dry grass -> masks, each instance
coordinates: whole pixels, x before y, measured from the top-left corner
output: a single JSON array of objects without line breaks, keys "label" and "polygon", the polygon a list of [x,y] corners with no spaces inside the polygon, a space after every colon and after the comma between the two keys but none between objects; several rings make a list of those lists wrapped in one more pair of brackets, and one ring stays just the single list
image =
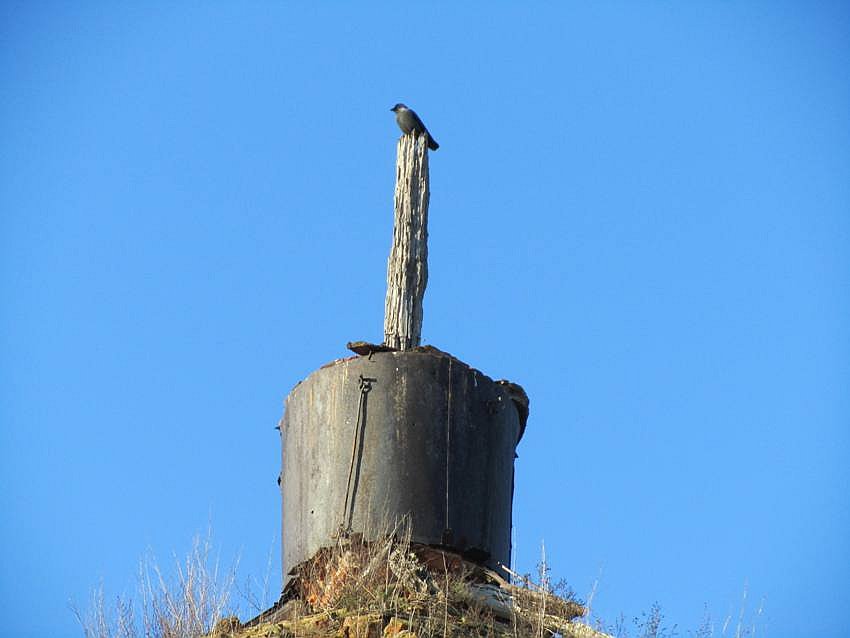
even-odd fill
[{"label": "dry grass", "polygon": [[[221,571],[217,561],[211,561],[211,540],[196,539],[187,558],[174,564],[174,576],[167,578],[153,559],[142,560],[135,598],[118,597],[112,605],[105,601],[102,588],[94,591],[87,613],[74,609],[86,638],[194,638],[207,635],[247,638],[318,638],[343,637],[444,638],[466,636],[485,638],[547,638],[553,636],[580,638],[665,638],[678,635],[676,628],[666,625],[659,605],[653,605],[649,612],[627,624],[622,618],[611,627],[596,620],[594,627],[575,621],[588,613],[564,582],[552,585],[544,554],[535,578],[511,573],[498,574],[466,561],[459,555],[412,543],[409,527],[404,522],[367,543],[358,535],[344,535],[305,564],[287,589],[289,601],[259,616],[251,626],[243,626],[235,616],[234,591],[257,612],[266,607],[267,602],[236,586],[236,566]],[[746,613],[746,592],[739,613],[716,625],[707,614],[699,628],[686,634],[695,638],[742,638],[755,635],[762,608]]]},{"label": "dry grass", "polygon": [[220,571],[218,561],[211,561],[211,543],[209,536],[205,539],[195,538],[190,554],[182,561],[175,560],[173,577],[167,578],[153,558],[146,558],[141,561],[135,598],[118,597],[112,607],[105,601],[102,586],[93,593],[89,609],[84,613],[74,606],[73,611],[81,625],[85,638],[186,638],[199,636],[209,632],[226,613],[235,579],[236,565],[224,572]]},{"label": "dry grass", "polygon": [[748,591],[745,583],[739,610],[735,613],[729,612],[721,622],[716,622],[706,608],[699,626],[694,630],[687,630],[684,634],[680,633],[678,627],[666,622],[665,616],[659,603],[654,603],[648,612],[643,613],[629,622],[621,615],[612,626],[607,626],[601,621],[596,622],[600,629],[608,632],[616,638],[671,638],[682,635],[695,638],[753,638],[764,633],[763,616],[764,610],[763,601],[754,609],[748,609]]},{"label": "dry grass", "polygon": [[[346,623],[353,617],[374,619],[379,633],[395,622],[399,631],[408,631],[422,638],[434,636],[491,636],[523,638],[550,636],[557,633],[568,635],[572,619],[584,613],[584,608],[569,595],[565,597],[555,595],[545,578],[538,585],[525,577],[520,584],[511,583],[495,573],[468,562],[455,554],[411,543],[409,526],[403,524],[372,542],[365,542],[359,535],[340,538],[335,546],[321,551],[299,571],[290,590],[291,600],[276,618],[264,619],[278,622],[271,635],[297,634],[300,618],[312,618],[321,613],[327,620],[323,626],[324,631],[346,635]],[[253,629],[249,635],[263,635]]]}]

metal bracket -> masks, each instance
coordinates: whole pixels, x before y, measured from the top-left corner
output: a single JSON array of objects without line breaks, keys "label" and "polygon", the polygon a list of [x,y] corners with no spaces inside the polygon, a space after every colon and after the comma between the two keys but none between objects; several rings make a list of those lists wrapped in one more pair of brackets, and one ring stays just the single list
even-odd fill
[{"label": "metal bracket", "polygon": [[363,394],[370,392],[372,388],[372,384],[377,382],[377,378],[371,378],[365,377],[361,374],[358,378],[359,380],[359,388]]}]

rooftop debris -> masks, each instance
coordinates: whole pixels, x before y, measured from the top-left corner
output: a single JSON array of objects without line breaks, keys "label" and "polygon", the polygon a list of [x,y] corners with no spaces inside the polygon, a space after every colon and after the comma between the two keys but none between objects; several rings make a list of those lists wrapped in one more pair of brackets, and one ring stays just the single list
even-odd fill
[{"label": "rooftop debris", "polygon": [[368,543],[358,536],[342,537],[336,546],[322,550],[300,566],[277,605],[244,624],[235,624],[233,618],[222,619],[210,635],[216,638],[330,638],[418,638],[471,636],[501,638],[544,638],[548,636],[562,636],[568,638],[610,638],[578,620],[588,611],[570,592],[557,594],[527,577],[519,577],[508,570],[502,575],[467,560],[455,553],[413,543],[403,534]]}]

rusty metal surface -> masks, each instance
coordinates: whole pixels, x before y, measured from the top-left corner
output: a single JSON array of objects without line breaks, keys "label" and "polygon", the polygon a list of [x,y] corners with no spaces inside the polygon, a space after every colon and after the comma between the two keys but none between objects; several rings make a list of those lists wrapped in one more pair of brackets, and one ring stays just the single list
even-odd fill
[{"label": "rusty metal surface", "polygon": [[282,546],[284,585],[292,569],[315,554],[322,547],[332,545],[341,528],[373,538],[402,516],[410,515],[413,542],[450,547],[483,564],[509,563],[514,460],[514,452],[521,428],[517,410],[505,387],[447,354],[436,352],[385,352],[335,362],[314,372],[288,395],[282,426]]}]

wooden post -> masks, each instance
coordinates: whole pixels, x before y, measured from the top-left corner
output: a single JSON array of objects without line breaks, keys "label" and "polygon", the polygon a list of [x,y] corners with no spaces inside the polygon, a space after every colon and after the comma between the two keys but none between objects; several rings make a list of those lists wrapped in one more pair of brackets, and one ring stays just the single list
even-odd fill
[{"label": "wooden post", "polygon": [[429,188],[427,137],[408,134],[400,138],[397,147],[397,164],[394,203],[394,220],[393,241],[388,261],[384,332],[386,345],[401,350],[406,350],[420,345],[423,314],[423,300],[428,276],[427,255]]}]

